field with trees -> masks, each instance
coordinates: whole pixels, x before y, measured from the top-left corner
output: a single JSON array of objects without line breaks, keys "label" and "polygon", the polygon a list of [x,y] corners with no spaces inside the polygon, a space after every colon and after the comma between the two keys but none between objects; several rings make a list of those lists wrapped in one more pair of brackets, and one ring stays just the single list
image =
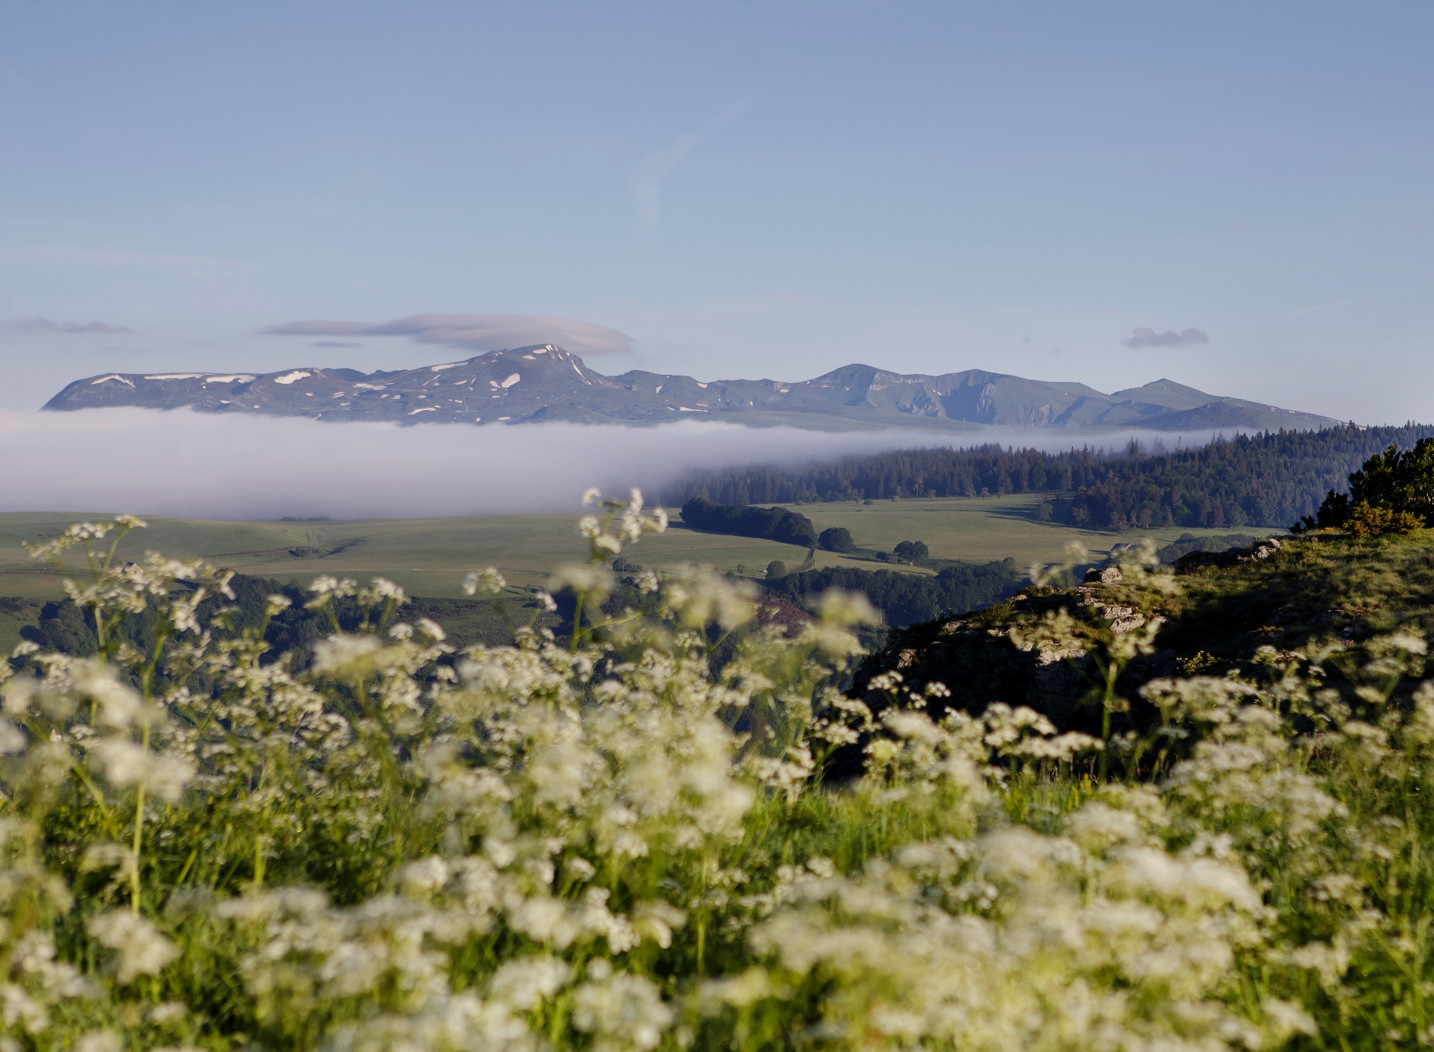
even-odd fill
[{"label": "field with trees", "polygon": [[[330,520],[307,522],[237,522],[157,518],[122,542],[118,553],[127,560],[141,557],[146,549],[161,550],[177,558],[202,558],[245,574],[305,586],[318,575],[365,579],[381,575],[402,585],[410,594],[436,598],[461,599],[463,574],[473,566],[496,565],[515,589],[542,585],[555,566],[567,560],[576,536],[572,515],[542,514],[460,519],[378,520]],[[1137,531],[1122,535],[1065,529],[1037,521],[1034,497],[1025,495],[967,500],[919,500],[794,507],[821,529],[844,528],[870,555],[816,550],[813,568],[891,569],[926,574],[934,569],[875,560],[876,551],[892,552],[903,540],[925,543],[933,559],[982,563],[1012,558],[1019,568],[1064,558],[1066,545],[1074,539],[1088,546],[1095,557],[1104,557],[1113,545],[1147,536],[1166,544],[1185,531],[1174,529]],[[84,515],[13,513],[0,515],[0,647],[14,646],[20,626],[37,617],[39,604],[62,597],[61,577],[53,568],[31,561],[21,542],[51,539]],[[691,531],[677,518],[672,529],[647,539],[635,563],[656,569],[695,562],[725,573],[760,578],[773,560],[794,569],[806,560],[806,549],[765,539]]]}]

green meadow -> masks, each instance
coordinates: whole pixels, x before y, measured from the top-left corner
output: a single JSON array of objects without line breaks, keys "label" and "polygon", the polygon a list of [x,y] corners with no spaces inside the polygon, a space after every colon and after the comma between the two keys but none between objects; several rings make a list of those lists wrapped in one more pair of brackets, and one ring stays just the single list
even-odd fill
[{"label": "green meadow", "polygon": [[[323,574],[366,581],[376,576],[388,577],[415,595],[448,598],[462,597],[462,579],[467,570],[495,565],[516,589],[541,585],[556,566],[582,558],[586,544],[576,532],[577,512],[460,518],[259,522],[156,517],[121,541],[119,553],[131,559],[153,549],[175,558],[200,559],[247,574],[304,584]],[[1065,559],[1067,546],[1077,541],[1099,559],[1115,544],[1148,536],[1162,545],[1184,533],[1224,533],[1173,528],[1116,534],[1082,530],[1037,521],[1035,495],[794,505],[821,530],[833,526],[847,527],[860,547],[888,552],[903,539],[925,541],[933,558],[983,562],[1011,557],[1021,566]],[[0,598],[0,647],[12,648],[22,626],[34,620],[40,603],[63,596],[62,575],[51,566],[31,559],[22,542],[48,540],[73,522],[106,517],[104,513],[12,513],[0,515]],[[806,557],[806,550],[766,540],[695,532],[685,528],[675,514],[673,528],[647,539],[632,557],[641,566],[657,568],[693,563],[730,573],[760,576],[773,559],[795,569]],[[815,565],[928,571],[818,551]]]},{"label": "green meadow", "polygon": [[[389,577],[414,595],[460,597],[462,575],[471,568],[495,565],[514,586],[540,585],[556,565],[583,557],[585,546],[575,529],[577,512],[465,518],[246,522],[148,517],[148,528],[131,533],[120,545],[121,554],[132,557],[152,548],[177,558],[201,558],[244,573],[305,583],[314,576]],[[1227,530],[1192,531],[1177,527],[1116,534],[1075,529],[1036,521],[1034,495],[795,505],[820,529],[844,525],[861,547],[889,551],[902,540],[925,541],[933,558],[981,562],[1011,557],[1021,564],[1062,560],[1070,542],[1079,542],[1099,558],[1115,544],[1149,537],[1162,545],[1187,532],[1219,534]],[[684,528],[675,514],[673,528],[646,541],[634,558],[644,566],[661,567],[693,562],[731,573],[759,575],[773,558],[797,566],[805,557],[805,550],[766,540],[694,532]],[[105,517],[103,513],[13,513],[0,515],[0,595],[49,600],[63,594],[58,572],[31,559],[21,543],[51,538],[72,522]],[[816,565],[883,566],[873,561],[818,551]]]}]

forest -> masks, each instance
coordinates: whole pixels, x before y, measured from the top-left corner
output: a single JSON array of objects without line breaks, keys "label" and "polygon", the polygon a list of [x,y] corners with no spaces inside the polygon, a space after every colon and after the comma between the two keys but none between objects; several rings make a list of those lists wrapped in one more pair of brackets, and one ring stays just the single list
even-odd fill
[{"label": "forest", "polygon": [[1110,530],[1171,526],[1236,529],[1245,526],[1287,526],[1315,512],[1330,489],[1344,489],[1346,477],[1373,454],[1393,444],[1406,447],[1434,434],[1434,426],[1410,423],[1402,426],[1362,427],[1353,424],[1316,431],[1281,431],[1221,438],[1203,446],[1170,449],[1133,443],[1114,451],[1089,446],[1060,453],[988,445],[973,449],[908,449],[795,466],[761,465],[694,473],[662,495],[669,504],[699,498],[731,505],[931,497],[967,497],[1030,493],[1050,495],[1037,509],[1040,517],[1075,526]]}]

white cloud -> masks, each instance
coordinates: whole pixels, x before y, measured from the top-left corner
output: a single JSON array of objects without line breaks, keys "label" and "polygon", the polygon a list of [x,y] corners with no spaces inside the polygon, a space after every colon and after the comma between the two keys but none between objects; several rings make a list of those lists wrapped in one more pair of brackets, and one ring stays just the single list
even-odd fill
[{"label": "white cloud", "polygon": [[584,354],[629,353],[632,347],[632,338],[617,330],[587,322],[548,316],[512,314],[420,314],[378,324],[346,321],[303,320],[266,327],[259,332],[268,335],[335,336],[408,336],[418,343],[460,347],[478,351],[487,351],[547,343],[558,344],[571,351]]},{"label": "white cloud", "polygon": [[17,319],[9,324],[10,330],[18,332],[46,332],[70,334],[96,333],[107,334],[134,333],[129,328],[98,321],[92,321],[83,323],[66,321],[55,321],[44,317],[32,316]]},{"label": "white cloud", "polygon": [[1134,329],[1132,336],[1123,341],[1123,345],[1132,349],[1152,347],[1175,348],[1209,343],[1209,337],[1198,328],[1187,328],[1179,332],[1168,330],[1162,333],[1150,328],[1143,327]]}]

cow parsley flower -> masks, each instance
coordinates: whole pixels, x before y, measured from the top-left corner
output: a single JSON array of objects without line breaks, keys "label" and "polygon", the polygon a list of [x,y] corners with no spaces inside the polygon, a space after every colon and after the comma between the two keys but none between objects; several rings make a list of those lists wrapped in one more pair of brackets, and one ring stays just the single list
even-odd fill
[{"label": "cow parsley flower", "polygon": [[103,945],[116,953],[115,968],[116,976],[120,983],[127,985],[142,976],[158,974],[179,955],[179,948],[148,919],[124,910],[101,914],[90,919],[87,925],[90,934]]}]

